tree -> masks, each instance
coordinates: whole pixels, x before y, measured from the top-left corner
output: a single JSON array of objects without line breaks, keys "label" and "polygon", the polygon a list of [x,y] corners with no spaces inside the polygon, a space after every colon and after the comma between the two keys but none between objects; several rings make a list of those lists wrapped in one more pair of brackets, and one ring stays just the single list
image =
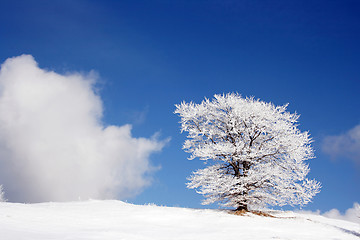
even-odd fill
[{"label": "tree", "polygon": [[285,205],[304,205],[311,201],[312,197],[320,191],[320,183],[305,178],[309,171],[309,167],[304,161],[315,157],[311,145],[312,140],[307,132],[302,132],[297,128],[299,115],[286,112],[287,105],[278,106],[252,98],[242,98],[239,94],[232,93],[224,95],[215,95],[213,100],[206,99],[199,104],[183,102],[176,106],[175,114],[181,116],[181,132],[188,132],[188,138],[183,145],[183,149],[191,154],[189,159],[198,158],[205,161],[209,166],[194,172],[188,179],[187,188],[194,189],[205,197],[203,204],[218,202],[222,205],[248,210],[248,206]]},{"label": "tree", "polygon": [[8,200],[5,199],[3,188],[3,187],[4,186],[0,185],[0,202],[4,202]]},{"label": "tree", "polygon": [[357,217],[360,218],[360,204],[358,203],[354,203],[354,207],[355,211]]}]

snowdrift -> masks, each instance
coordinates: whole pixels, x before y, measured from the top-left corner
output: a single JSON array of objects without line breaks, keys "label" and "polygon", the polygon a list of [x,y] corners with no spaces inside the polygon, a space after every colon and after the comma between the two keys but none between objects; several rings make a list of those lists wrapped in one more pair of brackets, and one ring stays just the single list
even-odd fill
[{"label": "snowdrift", "polygon": [[316,240],[323,239],[360,239],[360,224],[339,220],[326,218],[318,215],[311,215],[289,212],[271,212],[276,217],[265,217],[248,213],[246,216],[233,215],[226,211],[216,210],[204,210],[168,207],[162,207],[151,205],[135,205],[113,200],[105,201],[97,201],[93,200],[84,202],[50,203],[32,204],[0,203],[0,240],[28,240],[87,239],[99,239],[103,240],[112,239],[151,239],[157,240],[184,239],[209,240],[230,239],[312,239]]}]

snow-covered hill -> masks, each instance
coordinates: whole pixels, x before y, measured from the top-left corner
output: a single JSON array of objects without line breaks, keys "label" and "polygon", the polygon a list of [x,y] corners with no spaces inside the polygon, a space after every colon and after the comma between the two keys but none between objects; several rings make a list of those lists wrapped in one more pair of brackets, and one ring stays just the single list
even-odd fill
[{"label": "snow-covered hill", "polygon": [[289,212],[280,212],[272,213],[277,217],[266,217],[250,214],[246,216],[233,215],[225,211],[213,210],[201,210],[147,205],[143,206],[130,204],[119,201],[91,201],[82,202],[27,204],[5,203],[0,203],[0,240],[29,240],[86,239],[99,239],[103,240],[112,239],[154,239],[158,240],[183,239],[209,240],[216,239],[314,239],[360,239],[360,225],[355,223],[327,218],[317,215],[311,215]]}]

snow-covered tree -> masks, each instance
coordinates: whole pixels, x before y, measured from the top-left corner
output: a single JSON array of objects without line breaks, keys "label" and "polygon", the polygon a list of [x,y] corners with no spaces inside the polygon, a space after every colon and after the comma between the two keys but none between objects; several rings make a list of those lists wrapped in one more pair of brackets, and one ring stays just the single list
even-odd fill
[{"label": "snow-covered tree", "polygon": [[190,159],[199,158],[209,164],[206,168],[195,171],[189,179],[187,186],[205,196],[204,205],[218,202],[223,205],[247,210],[249,206],[284,205],[304,205],[311,201],[312,197],[320,191],[320,183],[314,180],[305,179],[310,167],[303,161],[314,158],[313,150],[311,146],[312,140],[307,132],[300,132],[297,122],[299,115],[286,112],[287,105],[279,106],[252,98],[243,98],[238,94],[232,93],[224,95],[215,95],[213,100],[206,99],[199,104],[183,102],[176,106],[175,113],[181,117],[181,131],[188,132],[188,138],[183,145],[183,149],[191,154]]},{"label": "snow-covered tree", "polygon": [[359,203],[355,203],[354,206],[355,212],[357,217],[360,218],[360,204]]},{"label": "snow-covered tree", "polygon": [[3,187],[4,186],[0,185],[0,202],[5,202],[6,200],[4,194]]}]

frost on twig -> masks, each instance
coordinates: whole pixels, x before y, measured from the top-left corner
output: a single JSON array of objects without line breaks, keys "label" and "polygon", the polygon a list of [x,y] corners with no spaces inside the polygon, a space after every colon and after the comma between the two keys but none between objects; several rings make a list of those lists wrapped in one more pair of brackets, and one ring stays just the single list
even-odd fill
[{"label": "frost on twig", "polygon": [[176,106],[175,113],[181,117],[181,132],[188,132],[188,138],[183,145],[183,149],[190,154],[189,160],[197,158],[210,163],[208,167],[195,171],[188,179],[187,187],[194,189],[205,197],[203,204],[210,204],[218,201],[223,205],[247,210],[249,206],[284,205],[304,205],[311,201],[312,197],[320,191],[320,183],[314,180],[310,180],[305,177],[309,172],[309,166],[303,161],[314,158],[313,150],[311,146],[312,140],[307,132],[300,132],[297,121],[300,115],[290,113],[286,111],[287,105],[279,106],[252,98],[243,98],[237,94],[231,93],[224,95],[215,95],[213,100],[206,99],[199,104],[183,102]]},{"label": "frost on twig", "polygon": [[4,186],[0,185],[0,202],[4,202],[8,200],[5,199],[4,192],[3,187]]}]

